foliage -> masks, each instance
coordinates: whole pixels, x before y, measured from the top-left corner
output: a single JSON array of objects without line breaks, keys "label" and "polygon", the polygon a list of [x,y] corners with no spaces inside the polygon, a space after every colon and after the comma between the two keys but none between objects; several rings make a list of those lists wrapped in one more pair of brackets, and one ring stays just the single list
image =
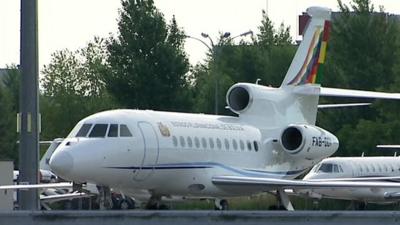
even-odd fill
[{"label": "foliage", "polygon": [[[333,22],[333,25],[328,56],[324,86],[358,89],[365,90],[391,91],[399,92],[400,88],[398,67],[400,46],[399,41],[399,23],[393,19],[380,8],[379,12],[375,11],[373,6],[369,0],[355,0],[348,6],[338,1],[341,13]],[[399,134],[398,104],[386,101],[376,101],[372,107],[366,108],[352,108],[327,110],[320,113],[318,119],[319,125],[338,135],[341,145],[337,155],[356,156],[364,152],[368,155],[382,155],[374,149],[376,144],[391,143],[398,143],[398,138],[395,134]],[[355,100],[343,99],[344,103]],[[358,100],[359,103],[367,100]]]},{"label": "foliage", "polygon": [[50,140],[57,137],[65,137],[68,133],[78,121],[87,116],[96,112],[115,107],[112,99],[106,91],[103,79],[108,70],[105,61],[107,57],[103,40],[99,38],[95,38],[93,42],[89,43],[85,48],[72,52],[66,49],[53,53],[51,63],[45,66],[42,72],[44,76],[41,81],[43,89],[43,94],[40,99],[42,116],[42,139],[46,139]]},{"label": "foliage", "polygon": [[18,165],[18,148],[17,144],[18,136],[16,132],[16,116],[18,108],[19,85],[20,77],[19,71],[15,65],[7,66],[7,72],[2,80],[3,84],[0,84],[0,144],[0,160],[14,160],[14,165]]},{"label": "foliage", "polygon": [[110,72],[105,78],[107,89],[123,107],[133,108],[182,111],[189,109],[190,99],[190,93],[186,74],[190,68],[186,54],[183,49],[184,33],[178,26],[175,18],[167,25],[161,13],[156,9],[152,0],[123,0],[118,24],[119,32],[117,37],[111,38],[108,45]]},{"label": "foliage", "polygon": [[259,33],[253,38],[253,42],[249,43],[242,41],[238,45],[234,45],[233,40],[220,35],[220,38],[210,55],[211,57],[203,64],[196,65],[191,72],[193,73],[196,79],[195,86],[195,98],[194,111],[206,113],[214,113],[215,109],[215,99],[214,95],[216,82],[218,82],[218,94],[219,110],[220,114],[230,114],[229,110],[225,110],[225,94],[234,83],[241,82],[254,82],[258,79],[262,80],[261,84],[276,86],[280,85],[292,59],[296,49],[292,44],[292,40],[289,34],[290,28],[285,27],[283,23],[277,31],[265,12],[263,12],[263,19],[259,28]]}]

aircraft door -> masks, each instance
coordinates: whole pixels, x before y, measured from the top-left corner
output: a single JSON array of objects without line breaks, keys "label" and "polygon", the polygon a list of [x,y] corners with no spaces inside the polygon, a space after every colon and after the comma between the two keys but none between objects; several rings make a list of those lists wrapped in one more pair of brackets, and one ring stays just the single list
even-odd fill
[{"label": "aircraft door", "polygon": [[142,161],[141,166],[134,176],[134,180],[138,181],[142,181],[148,178],[154,173],[154,169],[157,163],[159,155],[159,143],[158,138],[156,132],[151,124],[147,122],[138,122],[138,126],[142,137],[143,143],[144,156]]}]

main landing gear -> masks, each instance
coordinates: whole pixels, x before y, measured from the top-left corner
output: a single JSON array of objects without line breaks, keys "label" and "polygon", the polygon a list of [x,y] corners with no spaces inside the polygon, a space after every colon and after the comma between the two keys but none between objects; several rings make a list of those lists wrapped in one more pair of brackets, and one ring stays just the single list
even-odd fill
[{"label": "main landing gear", "polygon": [[149,200],[146,205],[145,208],[151,210],[164,210],[169,209],[169,207],[161,202],[161,198],[162,196],[157,195],[153,195]]},{"label": "main landing gear", "polygon": [[294,211],[294,208],[290,201],[289,197],[288,196],[285,192],[284,190],[280,189],[278,191],[277,189],[276,195],[275,195],[277,199],[277,205],[274,205],[269,208],[271,210],[283,210]]},{"label": "main landing gear", "polygon": [[215,204],[214,209],[217,210],[228,210],[229,206],[228,201],[225,199],[215,199],[214,204]]}]

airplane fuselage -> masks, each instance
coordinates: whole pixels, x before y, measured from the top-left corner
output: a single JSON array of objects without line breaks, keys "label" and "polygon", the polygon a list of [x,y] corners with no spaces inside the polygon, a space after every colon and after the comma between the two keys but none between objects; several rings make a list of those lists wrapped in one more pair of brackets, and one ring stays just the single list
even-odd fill
[{"label": "airplane fuselage", "polygon": [[[360,179],[368,179],[373,177],[377,178],[381,178],[381,181],[395,181],[389,178],[400,176],[400,157],[336,157],[325,159],[315,166],[304,178],[305,180],[326,179],[349,179],[353,178]],[[355,200],[363,202],[378,203],[390,203],[400,201],[400,190],[397,188],[372,188],[359,188],[337,189],[333,188],[317,189],[313,189],[306,191],[298,191],[301,193],[307,193],[316,198],[329,198],[349,200]],[[387,176],[387,180],[383,179]]]},{"label": "airplane fuselage", "polygon": [[[95,114],[81,121],[71,133],[63,142],[52,158],[54,170],[64,178],[78,182],[88,182],[100,185],[109,186],[127,193],[134,193],[138,190],[144,189],[161,195],[216,196],[247,195],[254,191],[248,188],[246,194],[244,190],[222,189],[211,182],[211,178],[216,175],[236,175],[281,178],[294,178],[319,161],[293,158],[281,149],[277,140],[282,128],[264,130],[242,122],[239,117],[217,116],[210,115],[131,110],[114,110]],[[123,136],[121,128],[124,124],[129,129],[130,135]],[[119,134],[111,135],[111,126],[119,126]],[[95,135],[95,125],[103,126],[103,131]],[[64,161],[58,170],[54,163],[58,158]],[[78,134],[82,126],[86,126],[87,132],[83,134]]]}]

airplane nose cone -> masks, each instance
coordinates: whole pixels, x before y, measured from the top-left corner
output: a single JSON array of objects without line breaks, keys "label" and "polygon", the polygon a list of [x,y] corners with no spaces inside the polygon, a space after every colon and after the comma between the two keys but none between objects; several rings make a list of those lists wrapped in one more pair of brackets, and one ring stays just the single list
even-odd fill
[{"label": "airplane nose cone", "polygon": [[62,151],[54,154],[53,155],[50,159],[50,160],[49,164],[51,169],[59,176],[64,177],[68,177],[68,175],[71,171],[73,167],[73,159],[71,155],[67,152],[66,151]]}]

